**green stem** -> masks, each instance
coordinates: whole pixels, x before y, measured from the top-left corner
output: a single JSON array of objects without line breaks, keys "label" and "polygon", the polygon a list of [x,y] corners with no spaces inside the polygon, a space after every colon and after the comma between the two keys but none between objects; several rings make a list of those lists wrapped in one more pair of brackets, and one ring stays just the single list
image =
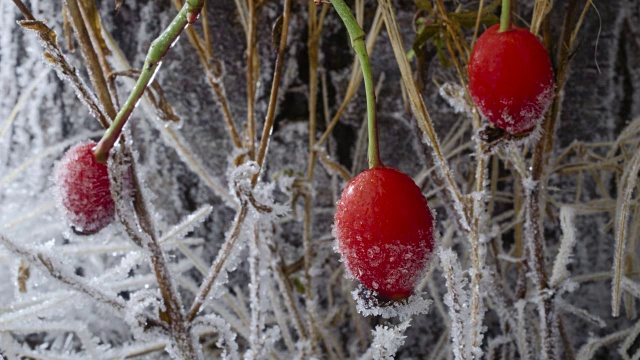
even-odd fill
[{"label": "green stem", "polygon": [[501,14],[500,21],[500,27],[499,32],[503,32],[509,30],[511,25],[510,20],[510,0],[502,0]]},{"label": "green stem", "polygon": [[358,57],[362,70],[364,80],[367,103],[368,135],[369,141],[368,151],[369,167],[371,168],[384,166],[380,160],[378,140],[375,98],[375,89],[367,51],[365,41],[365,33],[357,22],[350,9],[343,0],[330,0],[333,6],[344,23],[351,39],[352,46]]},{"label": "green stem", "polygon": [[106,163],[109,152],[115,143],[128,119],[139,101],[148,85],[153,79],[161,64],[161,62],[171,46],[176,40],[188,23],[195,21],[204,4],[204,0],[187,0],[180,11],[160,36],[153,41],[147,54],[143,68],[137,81],[131,93],[123,106],[119,111],[116,117],[99,142],[94,150],[94,156],[98,162]]}]

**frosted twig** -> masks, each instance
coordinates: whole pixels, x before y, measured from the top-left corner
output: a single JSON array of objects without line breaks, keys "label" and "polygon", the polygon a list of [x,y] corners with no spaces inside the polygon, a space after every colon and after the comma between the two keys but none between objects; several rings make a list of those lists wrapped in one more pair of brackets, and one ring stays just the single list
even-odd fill
[{"label": "frosted twig", "polygon": [[247,26],[246,37],[246,42],[247,46],[246,51],[247,60],[246,67],[246,86],[247,108],[246,136],[245,139],[249,141],[243,145],[248,151],[249,160],[255,160],[255,140],[256,142],[255,129],[256,122],[255,117],[255,104],[257,83],[259,79],[259,54],[256,50],[256,45],[257,23],[258,19],[256,15],[256,5],[255,0],[246,0],[248,8],[246,22]]},{"label": "frosted twig", "polygon": [[47,296],[40,297],[37,302],[32,300],[11,304],[11,307],[4,308],[0,308],[1,315],[0,316],[0,328],[4,328],[8,325],[19,321],[22,322],[30,316],[39,314],[46,310],[54,307],[69,300],[71,298],[77,293],[68,291],[58,291],[52,294],[47,294]]},{"label": "frosted twig", "polygon": [[621,355],[623,359],[628,360],[635,360],[640,358],[640,351],[636,348],[636,352],[629,356],[629,351],[632,347],[640,334],[640,321],[638,321],[630,330],[629,334],[627,335],[625,339],[620,346],[618,350],[619,354]]},{"label": "frosted twig", "polygon": [[632,194],[637,182],[638,172],[640,169],[640,146],[636,148],[634,156],[626,166],[618,184],[618,194],[616,203],[615,220],[615,247],[613,271],[614,275],[612,282],[612,314],[615,318],[619,315],[620,297],[620,286],[624,264],[624,253],[626,244],[627,230],[629,218],[629,211]]},{"label": "frosted twig", "polygon": [[[56,259],[52,258],[45,252],[35,249],[31,249],[18,245],[2,235],[0,235],[0,241],[6,248],[22,257],[31,263],[37,266],[57,280],[68,285],[73,289],[115,310],[116,314],[122,315],[127,305],[120,299],[106,293],[99,288],[95,287],[88,283],[82,278],[64,268]],[[165,328],[164,324],[159,323],[153,319],[140,315],[137,320],[143,327],[148,326],[156,326],[161,328]]]},{"label": "frosted twig", "polygon": [[517,317],[516,340],[519,352],[521,359],[526,360],[531,358],[531,353],[529,345],[529,336],[527,332],[526,325],[526,309],[527,301],[522,299],[515,303],[515,307],[517,312]]},{"label": "frosted twig", "polygon": [[[43,54],[45,61],[54,66],[59,77],[63,80],[69,82],[76,92],[79,99],[88,107],[89,111],[100,123],[105,128],[109,126],[109,117],[105,114],[104,110],[100,105],[94,95],[89,89],[85,83],[79,76],[76,69],[69,64],[59,47],[56,40],[57,34],[50,28],[42,22],[35,20],[31,15],[31,19],[17,22],[24,28],[31,30],[37,33],[43,44],[45,51]],[[21,1],[13,0],[16,4],[20,3],[24,6]]]},{"label": "frosted twig", "polygon": [[251,239],[249,241],[249,257],[250,275],[251,283],[249,284],[250,308],[251,312],[250,351],[254,359],[260,357],[264,345],[263,322],[261,311],[261,299],[260,263],[260,256],[259,231],[258,224],[254,222]]},{"label": "frosted twig", "polygon": [[186,316],[186,320],[190,322],[195,318],[209,293],[235,245],[239,237],[242,227],[242,225],[248,213],[248,204],[243,202],[240,209],[236,214],[232,227],[228,235],[220,249],[216,258],[209,269],[206,277],[200,287],[200,289]]},{"label": "frosted twig", "polygon": [[86,324],[79,321],[72,321],[68,320],[60,321],[43,321],[38,319],[15,324],[7,329],[2,329],[0,326],[0,331],[10,331],[11,334],[29,334],[34,332],[63,333],[73,333],[78,339],[88,354],[81,355],[77,353],[74,355],[79,356],[88,356],[92,358],[99,358],[95,344],[92,340],[93,335],[88,328]]},{"label": "frosted twig", "polygon": [[[275,117],[275,113],[278,97],[279,84],[283,66],[288,34],[291,5],[291,0],[284,0],[284,7],[282,17],[282,27],[278,50],[272,83],[269,101],[258,152],[256,159],[258,165],[262,169],[274,123]],[[260,174],[258,171],[252,178],[252,184],[255,185]]]},{"label": "frosted twig", "polygon": [[621,282],[621,288],[625,291],[632,295],[634,297],[638,299],[640,299],[640,284],[639,284],[625,276],[623,276]]},{"label": "frosted twig", "polygon": [[283,311],[280,296],[276,291],[273,285],[272,279],[265,279],[262,284],[266,284],[268,297],[271,303],[271,307],[273,311],[275,319],[282,333],[282,337],[286,347],[290,353],[294,354],[295,347],[288,323],[288,319]]},{"label": "frosted twig", "polygon": [[532,269],[532,277],[538,296],[542,296],[538,305],[540,324],[541,352],[543,359],[550,360],[555,358],[555,343],[553,340],[553,329],[555,322],[553,319],[554,308],[553,293],[547,293],[548,287],[548,281],[545,266],[544,251],[545,247],[542,223],[543,214],[540,208],[542,193],[541,185],[535,182],[533,186],[523,184],[525,188],[526,199],[525,236],[528,248],[528,255],[529,265]]},{"label": "frosted twig", "polygon": [[563,300],[558,300],[558,308],[562,311],[572,314],[581,318],[601,328],[606,328],[606,322],[599,317],[588,312],[587,310],[579,308]]},{"label": "frosted twig", "polygon": [[125,307],[125,302],[104,292],[101,289],[95,288],[89,284],[82,278],[70,271],[68,271],[57,260],[50,257],[46,252],[36,249],[31,249],[17,244],[3,235],[0,235],[0,241],[6,248],[14,253],[19,255],[31,263],[37,266],[57,280],[62,282],[68,285],[75,290],[80,292],[101,303],[107,305],[120,313]]},{"label": "frosted twig", "polygon": [[[198,358],[198,352],[192,334],[187,325],[180,296],[178,292],[157,237],[155,225],[150,205],[144,197],[145,193],[140,179],[136,170],[137,162],[124,140],[123,145],[113,157],[114,161],[122,161],[124,165],[129,164],[131,185],[133,192],[132,198],[125,197],[118,203],[127,203],[131,201],[134,211],[134,219],[126,220],[127,216],[119,213],[120,218],[132,240],[137,245],[145,248],[149,253],[149,258],[162,298],[164,307],[160,312],[160,318],[166,325],[179,354],[186,358]],[[115,184],[113,188],[122,188],[123,179],[111,175],[111,181]]]},{"label": "frosted twig", "polygon": [[572,208],[566,206],[561,208],[560,217],[561,225],[563,233],[560,246],[554,265],[550,283],[550,288],[556,288],[565,280],[571,276],[566,266],[570,263],[572,250],[576,242],[575,225],[574,223],[575,213]]},{"label": "frosted twig", "polygon": [[505,345],[510,343],[514,340],[510,337],[506,336],[502,335],[504,336],[499,336],[488,340],[488,344],[487,355],[486,359],[497,359],[497,355],[500,348]]},{"label": "frosted twig", "polygon": [[466,328],[464,320],[469,310],[464,307],[468,300],[466,291],[464,289],[467,280],[463,277],[461,268],[457,260],[457,255],[450,249],[440,249],[438,253],[446,282],[447,292],[444,299],[446,304],[449,308],[449,314],[451,321],[450,333],[452,342],[452,348],[454,355],[457,360],[462,360],[471,359],[471,353],[466,340]]},{"label": "frosted twig", "polygon": [[597,351],[602,347],[612,344],[623,339],[631,333],[632,328],[628,328],[615,332],[603,337],[599,338],[590,338],[586,344],[581,347],[577,354],[576,359],[581,360],[585,360],[592,359]]},{"label": "frosted twig", "polygon": [[288,312],[293,318],[293,324],[300,338],[304,341],[307,337],[307,332],[302,321],[300,313],[296,305],[296,299],[294,298],[290,283],[283,269],[283,265],[274,259],[276,256],[275,249],[270,247],[271,260],[270,261],[272,270],[274,273],[277,284],[284,299]]},{"label": "frosted twig", "polygon": [[182,221],[174,226],[168,231],[163,234],[159,241],[161,243],[168,241],[176,237],[181,237],[194,230],[198,226],[212,213],[213,207],[209,205],[205,205],[200,208],[189,215],[183,218]]},{"label": "frosted twig", "polygon": [[[2,230],[8,230],[27,221],[46,213],[55,208],[55,204],[51,201],[40,206],[31,209],[31,211],[26,214],[19,217],[7,224],[0,228]],[[0,258],[1,260],[1,255]]]},{"label": "frosted twig", "polygon": [[[139,248],[129,242],[114,242],[114,243],[102,245],[82,245],[78,246],[70,245],[64,247],[61,252],[66,256],[72,256],[102,254],[110,254],[116,252],[126,252],[139,250]],[[168,249],[178,247],[189,245],[200,245],[205,241],[201,238],[191,238],[185,239],[169,240],[161,243],[161,246]]]}]

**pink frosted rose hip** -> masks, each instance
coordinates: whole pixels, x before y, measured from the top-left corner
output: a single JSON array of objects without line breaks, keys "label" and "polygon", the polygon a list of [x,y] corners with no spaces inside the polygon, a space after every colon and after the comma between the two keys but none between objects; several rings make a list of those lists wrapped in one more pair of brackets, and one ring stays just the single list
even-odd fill
[{"label": "pink frosted rose hip", "polygon": [[114,220],[115,204],[111,196],[109,178],[107,166],[96,161],[91,150],[97,145],[92,140],[72,146],[54,166],[53,176],[55,197],[67,220],[76,230],[86,233],[95,233],[108,225]]}]

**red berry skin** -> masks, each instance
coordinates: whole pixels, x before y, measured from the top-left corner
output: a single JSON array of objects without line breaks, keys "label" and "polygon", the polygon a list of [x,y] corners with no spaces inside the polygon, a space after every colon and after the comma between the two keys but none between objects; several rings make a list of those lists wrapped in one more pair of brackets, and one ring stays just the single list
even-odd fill
[{"label": "red berry skin", "polygon": [[113,221],[115,213],[115,203],[111,196],[109,179],[107,166],[96,161],[92,149],[97,145],[92,140],[72,146],[64,155],[62,159],[55,164],[53,174],[54,192],[59,204],[63,211],[66,218],[76,230],[86,233],[94,233],[102,229]]},{"label": "red berry skin", "polygon": [[361,173],[348,183],[337,204],[337,209],[334,219],[334,235],[337,240],[337,247],[349,272],[366,287],[377,292],[380,298],[393,300],[405,299],[410,296],[416,283],[425,269],[434,246],[433,229],[433,217],[425,198],[418,187],[409,176],[393,168],[374,167]]},{"label": "red berry skin", "polygon": [[527,29],[513,27],[509,31],[499,32],[499,25],[494,25],[484,32],[479,38],[473,49],[468,68],[469,82],[469,90],[472,98],[482,115],[499,128],[511,134],[520,134],[532,130],[541,120],[552,99],[554,90],[553,70],[546,50],[540,41]]}]

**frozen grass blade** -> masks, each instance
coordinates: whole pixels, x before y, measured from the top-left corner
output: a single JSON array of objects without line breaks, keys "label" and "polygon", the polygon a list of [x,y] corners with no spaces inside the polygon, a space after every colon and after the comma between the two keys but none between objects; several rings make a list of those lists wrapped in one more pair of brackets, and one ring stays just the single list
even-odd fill
[{"label": "frozen grass blade", "polygon": [[561,208],[560,218],[563,235],[561,239],[561,244],[554,265],[550,281],[550,288],[557,288],[560,284],[570,276],[567,266],[571,260],[572,250],[576,243],[575,215],[574,209],[565,206]]},{"label": "frozen grass blade", "polygon": [[22,110],[27,103],[29,98],[37,87],[46,77],[49,73],[49,70],[46,70],[34,79],[29,86],[24,89],[20,97],[16,103],[8,117],[2,124],[0,127],[0,141],[3,137],[5,135],[20,111]]},{"label": "frozen grass blade", "polygon": [[633,157],[625,167],[624,171],[618,183],[618,194],[616,203],[615,220],[615,250],[613,270],[612,291],[612,315],[615,317],[619,316],[620,300],[621,295],[620,288],[624,264],[624,254],[626,243],[630,207],[632,194],[637,182],[638,172],[640,169],[640,147],[636,147],[635,153]]}]

